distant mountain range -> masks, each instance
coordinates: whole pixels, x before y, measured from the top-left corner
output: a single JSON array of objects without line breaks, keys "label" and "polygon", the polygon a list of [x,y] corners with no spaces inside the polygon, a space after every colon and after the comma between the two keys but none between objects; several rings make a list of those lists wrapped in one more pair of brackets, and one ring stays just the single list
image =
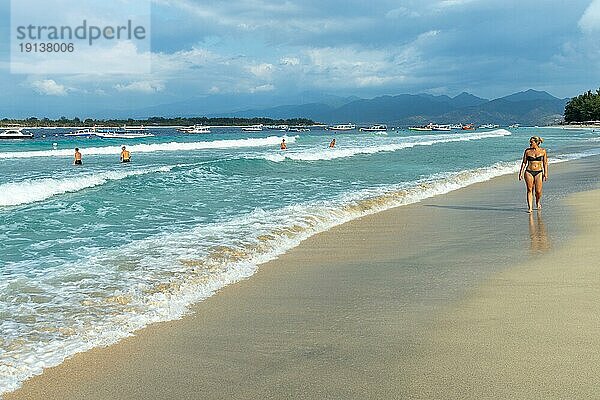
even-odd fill
[{"label": "distant mountain range", "polygon": [[336,102],[316,102],[297,105],[288,105],[259,109],[251,109],[229,113],[221,113],[217,116],[232,117],[267,117],[276,119],[295,118],[303,117],[329,124],[351,122],[360,124],[385,123],[400,126],[404,125],[425,124],[430,122],[441,123],[473,123],[477,124],[492,123],[504,125],[516,123],[527,125],[544,125],[553,123],[562,118],[568,98],[563,99],[557,98],[544,91],[537,91],[531,89],[493,100],[484,99],[465,92],[453,97],[443,95],[437,96],[428,94],[385,96],[366,99],[347,98],[345,102],[338,97]]},{"label": "distant mountain range", "polygon": [[328,124],[353,122],[362,125],[378,123],[401,126],[435,123],[471,123],[480,124],[491,123],[505,125],[516,123],[524,125],[546,125],[561,119],[568,99],[559,99],[546,92],[531,89],[493,100],[484,99],[465,92],[453,97],[444,95],[416,94],[387,95],[368,99],[351,96],[347,97],[318,92],[283,93],[277,94],[267,92],[220,94],[198,96],[181,101],[142,105],[133,99],[127,103],[126,97],[106,108],[106,98],[79,94],[59,99],[42,95],[31,104],[24,99],[16,98],[5,107],[0,107],[0,118],[27,118],[32,116],[53,118],[68,117],[118,119],[145,119],[149,117],[241,117],[245,118],[264,117],[276,119],[305,118]]}]

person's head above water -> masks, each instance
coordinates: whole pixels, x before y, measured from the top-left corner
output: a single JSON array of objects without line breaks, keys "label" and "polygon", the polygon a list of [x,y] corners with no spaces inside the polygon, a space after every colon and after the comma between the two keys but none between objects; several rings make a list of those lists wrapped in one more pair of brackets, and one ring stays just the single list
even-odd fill
[{"label": "person's head above water", "polygon": [[126,148],[126,146],[124,146],[123,145],[122,150],[125,150]]},{"label": "person's head above water", "polygon": [[75,152],[76,150],[78,153],[79,149],[80,148],[75,148]]}]

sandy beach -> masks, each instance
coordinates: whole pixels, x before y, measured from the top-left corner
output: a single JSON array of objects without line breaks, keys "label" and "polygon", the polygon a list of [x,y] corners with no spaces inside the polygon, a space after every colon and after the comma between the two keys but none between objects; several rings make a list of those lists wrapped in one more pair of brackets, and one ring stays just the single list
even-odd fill
[{"label": "sandy beach", "polygon": [[551,166],[551,179],[545,186],[544,211],[525,214],[524,187],[512,174],[447,194],[350,222],[312,237],[276,260],[261,266],[259,272],[249,279],[221,290],[218,294],[193,307],[193,314],[180,320],[152,325],[115,345],[80,354],[30,380],[5,399],[228,399],[232,398],[255,399],[532,398],[586,398],[597,394],[600,359],[600,305],[597,301],[600,219],[594,207],[600,199],[598,188],[598,157]]}]

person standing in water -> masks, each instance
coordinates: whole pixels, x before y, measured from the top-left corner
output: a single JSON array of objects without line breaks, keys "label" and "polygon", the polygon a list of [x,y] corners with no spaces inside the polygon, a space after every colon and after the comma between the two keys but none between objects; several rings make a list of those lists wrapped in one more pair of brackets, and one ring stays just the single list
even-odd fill
[{"label": "person standing in water", "polygon": [[330,142],[329,147],[330,148],[334,148],[336,143],[336,139],[334,137],[333,140]]},{"label": "person standing in water", "polygon": [[79,148],[75,148],[74,159],[74,165],[82,165],[82,155],[79,150]]},{"label": "person standing in water", "polygon": [[534,136],[530,138],[530,147],[525,150],[519,174],[519,180],[525,179],[527,191],[527,197],[528,213],[531,213],[533,208],[533,197],[535,189],[536,208],[541,210],[541,202],[543,182],[548,179],[548,159],[546,150],[540,147],[543,140],[540,136]]},{"label": "person standing in water", "polygon": [[126,151],[126,146],[124,146],[123,145],[122,150],[120,157],[120,162],[123,163],[127,163],[131,161],[131,156],[129,151],[127,149]]},{"label": "person standing in water", "polygon": [[287,145],[285,141],[285,138],[283,138],[281,144],[280,143],[280,148],[281,150],[285,150],[287,149]]}]

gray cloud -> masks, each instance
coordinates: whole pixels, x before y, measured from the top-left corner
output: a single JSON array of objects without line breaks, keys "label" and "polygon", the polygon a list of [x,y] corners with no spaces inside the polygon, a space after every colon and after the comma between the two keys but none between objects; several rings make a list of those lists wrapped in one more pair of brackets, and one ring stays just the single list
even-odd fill
[{"label": "gray cloud", "polygon": [[[199,95],[245,93],[277,96],[282,93],[311,91],[350,95],[371,96],[409,92],[423,92],[455,94],[465,90],[487,97],[499,96],[531,87],[547,90],[556,95],[568,96],[597,85],[600,74],[600,49],[595,37],[600,29],[600,1],[578,0],[555,2],[542,2],[535,0],[435,0],[379,1],[253,0],[218,1],[214,0],[153,0],[153,73],[147,76],[93,76],[77,75],[56,77],[26,78],[32,81],[54,80],[69,88],[59,99],[65,104],[80,101],[83,93],[104,93],[98,101],[109,104],[154,103],[182,100]],[[32,85],[21,85],[1,66],[0,83],[7,92],[20,97],[39,96]]]}]

